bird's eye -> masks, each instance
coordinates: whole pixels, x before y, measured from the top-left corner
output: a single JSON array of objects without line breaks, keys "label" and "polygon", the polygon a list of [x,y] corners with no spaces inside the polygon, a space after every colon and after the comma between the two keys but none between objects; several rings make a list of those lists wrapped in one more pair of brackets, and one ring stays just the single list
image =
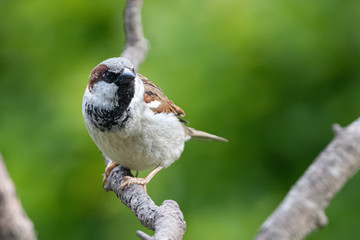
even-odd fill
[{"label": "bird's eye", "polygon": [[106,71],[105,71],[103,75],[103,80],[106,82],[111,83],[115,81],[117,79],[118,75],[118,74],[112,72]]}]

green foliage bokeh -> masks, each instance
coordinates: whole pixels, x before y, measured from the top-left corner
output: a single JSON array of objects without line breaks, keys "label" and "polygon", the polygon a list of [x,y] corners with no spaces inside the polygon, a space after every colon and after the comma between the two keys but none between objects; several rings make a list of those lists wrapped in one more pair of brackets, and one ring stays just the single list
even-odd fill
[{"label": "green foliage bokeh", "polygon": [[[143,9],[144,32],[151,46],[148,56],[138,71],[162,88],[169,98],[184,109],[191,126],[228,138],[230,143],[189,141],[180,160],[158,174],[147,187],[150,195],[158,205],[165,199],[175,199],[180,205],[188,225],[185,239],[250,239],[255,236],[260,225],[276,207],[296,180],[332,138],[331,124],[337,122],[344,126],[356,119],[360,112],[360,0],[310,1],[274,0],[208,0],[186,1],[146,0]],[[130,211],[111,193],[106,193],[101,186],[104,164],[101,155],[89,137],[82,120],[81,103],[90,70],[103,59],[119,55],[124,45],[122,14],[124,1],[66,0],[62,1],[30,0],[0,0],[0,149],[17,188],[17,192],[28,215],[33,220],[40,239],[136,239],[135,230],[144,229]],[[360,211],[357,207],[360,197],[359,187],[360,177],[356,176],[334,199],[326,213],[331,221],[328,227],[311,235],[308,239],[356,239],[360,234],[358,224]]]}]

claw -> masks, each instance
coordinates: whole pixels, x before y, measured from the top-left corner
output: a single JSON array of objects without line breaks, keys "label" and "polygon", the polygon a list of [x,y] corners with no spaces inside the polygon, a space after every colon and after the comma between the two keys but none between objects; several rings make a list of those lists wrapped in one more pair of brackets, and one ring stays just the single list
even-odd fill
[{"label": "claw", "polygon": [[114,162],[110,161],[106,167],[105,170],[105,172],[102,183],[103,188],[104,188],[107,182],[108,178],[108,177],[110,173],[115,167],[119,165],[120,164],[118,164]]},{"label": "claw", "polygon": [[122,191],[124,187],[129,185],[131,184],[135,184],[142,185],[144,189],[145,192],[147,192],[146,185],[150,180],[148,180],[145,178],[139,178],[127,176],[126,176],[121,180],[125,180],[125,182],[121,184],[120,188]]},{"label": "claw", "polygon": [[126,181],[125,182],[121,184],[120,188],[122,191],[124,187],[129,185],[131,184],[135,184],[142,185],[144,188],[145,194],[147,191],[146,186],[150,181],[163,167],[159,166],[158,166],[153,170],[144,178],[140,178],[127,176],[123,177],[123,179],[122,180]]}]

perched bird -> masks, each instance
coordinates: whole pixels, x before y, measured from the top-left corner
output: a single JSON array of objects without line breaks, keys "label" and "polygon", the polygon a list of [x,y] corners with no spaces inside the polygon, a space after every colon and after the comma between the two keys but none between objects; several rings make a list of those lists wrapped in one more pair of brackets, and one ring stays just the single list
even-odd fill
[{"label": "perched bird", "polygon": [[89,81],[83,97],[82,108],[83,117],[90,136],[102,153],[108,158],[112,160],[106,167],[103,183],[106,183],[108,175],[113,168],[118,165],[137,171],[153,169],[146,178],[125,177],[125,182],[121,185],[121,189],[128,184],[138,184],[143,185],[146,191],[146,185],[156,173],[165,167],[169,166],[178,159],[183,151],[185,142],[192,138],[210,139],[222,141],[227,141],[226,139],[185,126],[187,122],[181,118],[185,115],[184,111],[165,96],[162,90],[142,75],[135,73],[132,63],[127,58],[117,57],[108,59],[100,63],[91,71]]}]

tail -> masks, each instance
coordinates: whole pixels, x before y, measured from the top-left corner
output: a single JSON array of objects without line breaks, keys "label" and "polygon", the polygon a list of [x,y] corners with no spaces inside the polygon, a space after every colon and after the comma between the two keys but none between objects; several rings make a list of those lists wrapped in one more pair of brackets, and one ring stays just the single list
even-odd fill
[{"label": "tail", "polygon": [[216,140],[224,142],[228,142],[228,140],[224,138],[211,134],[201,131],[188,127],[185,127],[186,131],[187,134],[191,137],[197,138],[199,139],[212,140]]}]

